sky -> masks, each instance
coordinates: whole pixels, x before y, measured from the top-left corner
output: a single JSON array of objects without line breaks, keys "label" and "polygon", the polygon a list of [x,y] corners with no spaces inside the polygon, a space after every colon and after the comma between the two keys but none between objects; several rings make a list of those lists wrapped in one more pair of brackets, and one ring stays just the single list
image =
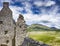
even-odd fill
[{"label": "sky", "polygon": [[9,8],[10,6],[10,8],[13,12],[13,18],[16,22],[18,20],[16,19],[20,16],[18,15],[21,14],[23,15],[26,22],[26,24],[30,25],[33,24],[42,24],[47,26],[52,27],[60,28],[60,0],[0,0],[0,11],[2,7],[2,3],[5,2],[9,2],[10,4]]}]

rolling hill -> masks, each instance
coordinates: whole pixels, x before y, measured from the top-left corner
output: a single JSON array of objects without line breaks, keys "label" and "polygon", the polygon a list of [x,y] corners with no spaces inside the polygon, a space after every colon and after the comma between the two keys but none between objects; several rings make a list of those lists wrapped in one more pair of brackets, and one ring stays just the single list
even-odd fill
[{"label": "rolling hill", "polygon": [[28,32],[29,31],[60,31],[60,29],[58,29],[54,27],[50,27],[40,24],[33,24],[27,27]]}]

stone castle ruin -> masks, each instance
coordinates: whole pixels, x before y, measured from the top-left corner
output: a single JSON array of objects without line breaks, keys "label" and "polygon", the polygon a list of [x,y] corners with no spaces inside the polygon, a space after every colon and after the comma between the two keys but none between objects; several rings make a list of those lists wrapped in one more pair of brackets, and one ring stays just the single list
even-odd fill
[{"label": "stone castle ruin", "polygon": [[[14,21],[12,17],[12,12],[11,9],[9,8],[9,3],[8,2],[3,2],[3,8],[1,9],[1,11],[0,11],[0,46],[42,46],[39,43],[38,45],[36,44],[36,41],[29,39],[29,38],[26,38],[26,33],[28,32],[26,31],[26,25],[24,20],[24,17],[20,13],[19,18],[17,19],[17,22]],[[30,43],[30,45],[28,45]],[[46,46],[45,44],[44,44]],[[37,43],[38,43],[38,42]],[[33,44],[34,43],[34,44]],[[31,44],[32,44],[32,45]],[[36,45],[35,44],[36,44]]]},{"label": "stone castle ruin", "polygon": [[10,8],[9,7],[9,3],[7,2],[3,2],[3,7],[0,12],[0,46],[5,46],[3,45],[8,46],[20,46],[22,43],[26,35],[26,25],[24,19],[25,18],[21,15],[19,15],[19,17],[16,23],[15,22],[12,17],[12,12]]}]

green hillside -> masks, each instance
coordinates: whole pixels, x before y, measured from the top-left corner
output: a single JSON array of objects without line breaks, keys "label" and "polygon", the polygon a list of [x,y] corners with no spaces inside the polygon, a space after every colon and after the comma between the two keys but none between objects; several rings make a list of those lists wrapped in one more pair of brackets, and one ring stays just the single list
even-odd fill
[{"label": "green hillside", "polygon": [[29,31],[58,31],[60,30],[54,27],[49,27],[44,25],[38,24],[33,24],[27,27],[28,32]]}]

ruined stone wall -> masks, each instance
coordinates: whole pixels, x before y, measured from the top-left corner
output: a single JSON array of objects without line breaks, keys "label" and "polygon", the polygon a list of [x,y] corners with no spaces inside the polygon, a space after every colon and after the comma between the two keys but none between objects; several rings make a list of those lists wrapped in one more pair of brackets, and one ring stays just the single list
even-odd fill
[{"label": "ruined stone wall", "polygon": [[25,37],[24,41],[21,46],[51,46],[44,43],[40,42],[39,42],[28,37]]},{"label": "ruined stone wall", "polygon": [[16,39],[15,37],[16,41],[16,46],[20,46],[23,42],[25,37],[26,37],[26,25],[24,19],[22,15],[19,15],[19,17],[16,24]]},{"label": "ruined stone wall", "polygon": [[0,12],[0,45],[1,45],[14,46],[12,45],[17,46],[18,46],[22,44],[26,35],[26,27],[24,19],[22,15],[19,15],[19,17],[17,21],[17,22],[16,24],[12,17],[12,12],[9,7],[9,3],[8,2],[4,2],[3,5],[3,7],[1,11]]},{"label": "ruined stone wall", "polygon": [[14,27],[12,15],[12,12],[9,8],[9,3],[8,2],[4,2],[3,5],[3,7],[1,11],[0,12],[0,45],[3,44],[5,44],[9,46],[12,46],[12,40],[14,36]]}]

